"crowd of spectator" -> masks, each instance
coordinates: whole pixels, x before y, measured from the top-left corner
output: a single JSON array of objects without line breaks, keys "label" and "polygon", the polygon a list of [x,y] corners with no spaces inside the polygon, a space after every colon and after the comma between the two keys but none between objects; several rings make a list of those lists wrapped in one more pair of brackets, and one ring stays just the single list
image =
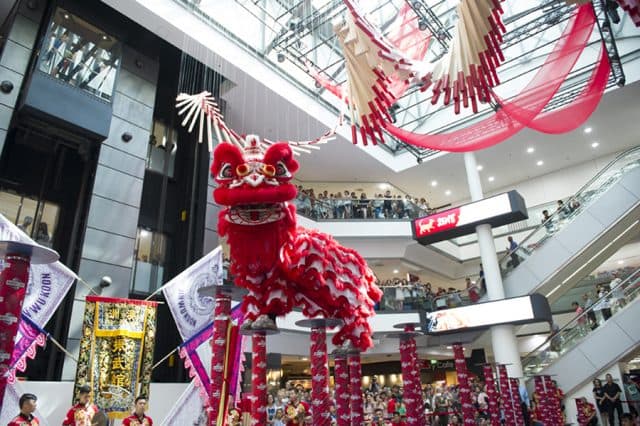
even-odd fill
[{"label": "crowd of spectator", "polygon": [[479,275],[474,281],[469,276],[465,280],[465,289],[438,286],[436,289],[430,282],[423,283],[419,277],[409,273],[409,279],[397,278],[379,280],[378,285],[383,292],[383,298],[376,310],[384,310],[400,311],[423,310],[429,312],[436,310],[456,307],[477,302],[486,291],[483,269],[481,265]]},{"label": "crowd of spectator", "polygon": [[406,194],[392,194],[391,190],[387,190],[383,193],[375,194],[371,197],[363,192],[357,193],[348,189],[341,192],[331,193],[327,190],[315,192],[314,188],[303,188],[300,184],[297,188],[298,192],[295,202],[296,209],[300,214],[318,219],[403,219],[421,217],[433,212],[425,198],[419,198]]},{"label": "crowd of spectator", "polygon": [[605,322],[618,310],[624,307],[627,302],[625,296],[624,286],[620,285],[634,272],[634,268],[629,267],[599,273],[594,279],[595,283],[593,290],[588,291],[583,294],[581,300],[576,300],[572,302],[572,308],[576,313],[579,332],[583,335],[596,328]]},{"label": "crowd of spectator", "polygon": [[[403,399],[403,391],[401,386],[381,386],[373,375],[369,386],[363,389],[363,398],[364,426],[398,426],[407,424],[407,409]],[[300,384],[294,385],[289,382],[285,387],[272,390],[268,396],[268,404],[266,408],[268,418],[267,425],[274,426],[303,425],[312,424],[312,415],[311,391]],[[448,385],[443,381],[427,384],[422,387],[422,410],[429,426],[463,425],[458,385]],[[489,425],[488,396],[485,383],[473,375],[470,379],[471,398],[474,409],[475,423],[479,425]],[[541,425],[538,408],[539,398],[535,394],[530,398],[524,385],[519,385],[520,395],[522,401],[523,415],[527,417],[527,425]],[[336,396],[331,390],[330,397],[331,403],[329,411],[332,425],[336,425]],[[237,420],[229,424],[236,426],[241,424],[240,408],[234,406],[230,411]],[[504,421],[504,411],[500,408],[500,415]],[[560,391],[558,397],[564,397]]]}]

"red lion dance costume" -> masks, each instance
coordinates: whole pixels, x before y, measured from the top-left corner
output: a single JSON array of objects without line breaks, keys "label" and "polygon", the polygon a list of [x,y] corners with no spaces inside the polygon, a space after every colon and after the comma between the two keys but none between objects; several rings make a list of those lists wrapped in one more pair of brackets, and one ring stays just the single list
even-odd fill
[{"label": "red lion dance costume", "polygon": [[296,188],[290,181],[299,166],[288,143],[273,143],[262,153],[258,136],[247,136],[244,151],[233,144],[223,143],[216,146],[211,172],[219,186],[214,191],[215,202],[226,207],[219,214],[218,230],[220,235],[226,237],[231,249],[231,271],[237,285],[245,288],[250,292],[243,298],[243,308],[246,314],[244,327],[274,326],[273,317],[288,314],[295,307],[301,307],[307,317],[340,318],[345,324],[333,338],[333,343],[338,346],[348,341],[362,351],[373,346],[368,318],[374,315],[374,304],[380,300],[382,293],[374,283],[376,278],[357,251],[339,245],[331,236],[312,230],[297,227],[295,208],[290,202],[296,197]]}]

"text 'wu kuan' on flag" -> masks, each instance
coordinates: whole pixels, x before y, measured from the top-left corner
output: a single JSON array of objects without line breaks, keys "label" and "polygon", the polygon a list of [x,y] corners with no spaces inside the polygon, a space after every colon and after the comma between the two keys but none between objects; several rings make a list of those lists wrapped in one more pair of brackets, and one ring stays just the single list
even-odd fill
[{"label": "text 'wu kuan' on flag", "polygon": [[[14,383],[16,371],[25,371],[27,358],[34,359],[38,347],[45,346],[47,334],[43,329],[67,294],[74,282],[78,278],[76,274],[60,262],[58,261],[52,264],[30,264],[29,279],[22,308],[22,313],[13,351],[10,357],[6,354],[0,357],[0,364],[8,362],[7,368],[1,368],[7,376],[7,382]],[[0,240],[17,241],[32,244],[36,244],[29,236],[4,216],[0,214]],[[5,269],[4,261],[0,257],[0,270]]]},{"label": "text 'wu kuan' on flag", "polygon": [[[212,350],[210,342],[213,336],[213,314],[216,301],[211,297],[200,294],[199,289],[223,284],[223,266],[222,249],[218,247],[170,281],[162,288],[167,304],[170,309],[183,340],[179,351],[202,398],[203,405],[208,406],[211,392],[211,370]],[[226,404],[226,395],[235,395],[241,367],[242,339],[238,332],[238,326],[242,321],[242,315],[238,304],[231,312],[231,320],[225,334],[224,348],[225,360],[213,360],[218,365],[223,364],[226,387],[221,404]]]},{"label": "text 'wu kuan' on flag", "polygon": [[154,344],[156,333],[156,302],[91,296],[87,296],[76,377],[76,390],[82,385],[87,384],[91,387],[95,402],[111,419],[122,418],[129,415],[137,395],[148,395],[153,363]]}]

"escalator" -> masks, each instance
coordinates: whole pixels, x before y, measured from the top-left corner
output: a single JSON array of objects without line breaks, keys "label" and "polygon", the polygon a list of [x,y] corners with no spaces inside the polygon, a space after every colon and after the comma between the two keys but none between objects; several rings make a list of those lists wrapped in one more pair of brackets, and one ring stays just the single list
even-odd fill
[{"label": "escalator", "polygon": [[[638,347],[640,343],[640,293],[640,269],[637,269],[624,280],[616,285],[590,307],[559,330],[555,332],[541,345],[523,358],[523,369],[525,376],[544,375],[554,376],[560,388],[567,394],[579,387]],[[605,320],[608,313],[603,309],[611,309],[612,316]],[[594,328],[593,320],[595,317],[598,325]]]},{"label": "escalator", "polygon": [[640,147],[636,147],[621,154],[610,163],[522,241],[514,252],[508,253],[500,260],[506,297],[515,297],[536,292],[547,296],[551,303],[572,287],[590,271],[640,232],[639,220],[640,216]]}]

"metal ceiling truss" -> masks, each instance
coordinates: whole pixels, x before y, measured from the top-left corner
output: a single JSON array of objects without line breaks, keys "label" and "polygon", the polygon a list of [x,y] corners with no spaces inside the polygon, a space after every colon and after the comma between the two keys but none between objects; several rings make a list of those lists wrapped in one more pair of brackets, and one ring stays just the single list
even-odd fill
[{"label": "metal ceiling truss", "polygon": [[593,0],[593,4],[596,16],[597,23],[601,38],[608,55],[612,74],[617,85],[621,87],[625,85],[626,81],[622,64],[618,51],[611,23],[611,17],[617,18],[619,23],[619,15],[617,15],[617,3],[605,0]]},{"label": "metal ceiling truss", "polygon": [[[332,27],[332,21],[347,11],[341,0],[331,0],[317,9],[312,4],[311,0],[235,0],[249,11],[247,3],[251,3],[254,9],[251,13],[275,36],[262,53],[266,56],[273,50],[279,53],[278,61],[288,59],[299,68],[305,69],[305,61],[309,61],[334,84],[344,84],[345,75],[342,54]],[[505,34],[502,46],[503,50],[519,45],[524,46],[519,55],[510,57],[500,68],[506,71],[522,66],[523,70],[504,80],[503,84],[533,70],[521,64],[543,54],[544,48],[556,42],[556,37],[546,37],[544,32],[570,19],[575,7],[562,0],[543,0],[539,5],[505,18],[504,23],[509,26],[509,31]],[[445,53],[448,48],[454,21],[451,17],[456,9],[449,9],[437,15],[434,11],[444,4],[444,0],[434,1],[430,7],[427,0],[405,0],[418,17],[420,28],[436,36],[432,39],[441,49],[434,59]],[[417,131],[428,120],[449,107],[430,108],[429,97],[419,91],[419,86],[415,85],[407,91],[399,101],[394,114],[401,127]],[[625,79],[610,21],[610,0],[593,0],[600,36],[604,44],[612,66],[612,76],[608,85],[624,85]],[[577,96],[587,83],[592,65],[571,72],[568,80],[544,110],[556,109],[568,104]],[[410,152],[420,162],[439,151],[424,149],[404,144],[387,134],[384,138],[388,143],[383,146],[392,153]],[[460,119],[441,128],[430,130],[431,134],[446,132],[474,122],[499,107],[499,105],[489,105],[485,112]],[[380,26],[382,33],[386,31],[396,18],[400,0],[386,0],[380,2],[369,14],[373,14],[392,4],[396,12]],[[270,1],[276,2],[284,11],[278,17],[271,14],[265,4]],[[326,63],[318,63],[318,50],[326,46],[329,50]],[[307,46],[302,40],[311,35],[313,46]],[[278,28],[269,27],[265,17],[278,24]],[[323,89],[319,88],[315,92],[319,97]],[[524,43],[525,39],[534,42]]]}]

